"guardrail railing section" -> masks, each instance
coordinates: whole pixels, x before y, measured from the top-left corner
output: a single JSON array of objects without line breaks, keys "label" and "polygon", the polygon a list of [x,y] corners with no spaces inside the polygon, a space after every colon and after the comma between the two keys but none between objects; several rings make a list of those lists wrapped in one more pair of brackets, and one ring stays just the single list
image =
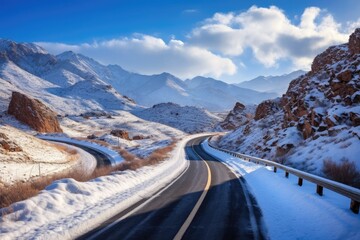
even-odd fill
[{"label": "guardrail railing section", "polygon": [[211,148],[224,152],[240,159],[258,164],[262,164],[266,166],[272,166],[275,173],[276,173],[278,169],[282,169],[285,173],[285,177],[288,178],[290,173],[298,177],[298,185],[301,186],[303,185],[303,181],[304,179],[315,184],[316,184],[316,192],[319,196],[323,195],[324,188],[331,190],[349,198],[350,198],[350,208],[353,213],[358,214],[360,205],[360,190],[356,188],[337,182],[318,176],[305,172],[286,166],[276,162],[247,155],[235,152],[230,151],[225,149],[219,148],[211,144],[209,139],[208,143]]}]

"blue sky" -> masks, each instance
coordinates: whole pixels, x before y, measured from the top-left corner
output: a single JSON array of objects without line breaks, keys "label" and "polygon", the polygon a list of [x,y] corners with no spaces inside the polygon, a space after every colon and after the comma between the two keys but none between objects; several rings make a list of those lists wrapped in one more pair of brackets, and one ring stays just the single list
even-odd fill
[{"label": "blue sky", "polygon": [[282,74],[300,68],[309,68],[312,58],[330,45],[344,42],[354,27],[359,26],[360,4],[358,0],[326,1],[249,1],[233,0],[157,1],[145,1],[131,0],[125,1],[105,0],[81,1],[71,0],[57,1],[39,0],[35,1],[27,0],[2,1],[0,9],[0,37],[22,42],[37,42],[50,52],[56,54],[66,50],[72,50],[94,58],[105,64],[114,63],[132,71],[149,74],[167,71],[184,79],[199,75],[210,76],[230,82],[239,82],[260,75]]}]

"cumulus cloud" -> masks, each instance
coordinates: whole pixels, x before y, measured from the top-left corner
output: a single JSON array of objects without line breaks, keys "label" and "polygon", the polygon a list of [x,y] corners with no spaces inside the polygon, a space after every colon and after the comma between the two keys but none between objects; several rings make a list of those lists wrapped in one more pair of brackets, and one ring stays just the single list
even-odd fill
[{"label": "cumulus cloud", "polygon": [[310,7],[305,9],[300,19],[300,23],[296,25],[286,16],[282,10],[274,6],[267,8],[263,8],[254,6],[244,12],[240,13],[217,13],[211,18],[204,21],[202,25],[193,30],[188,37],[191,44],[209,49],[211,51],[231,57],[242,55],[246,48],[250,48],[255,58],[261,63],[267,67],[276,67],[280,60],[290,60],[296,68],[308,68],[315,56],[329,46],[341,43],[347,42],[349,35],[354,28],[360,26],[359,22],[347,23],[348,27],[345,29],[338,23],[334,19],[329,13],[316,7]]},{"label": "cumulus cloud", "polygon": [[98,42],[75,45],[69,45],[61,43],[51,43],[41,42],[37,43],[52,53],[57,54],[69,50],[89,56],[105,64],[117,64],[129,70],[146,74],[151,74],[165,72],[169,72],[182,78],[189,78],[200,75],[219,77],[226,74],[231,75],[236,73],[236,65],[228,58],[219,56],[201,47],[189,45],[179,40],[172,39],[166,44],[162,39],[147,35],[139,35],[130,38],[121,38]]},{"label": "cumulus cloud", "polygon": [[[37,43],[55,54],[70,50],[93,58],[105,64],[117,64],[128,70],[145,74],[153,74],[163,72],[169,72],[184,79],[199,75],[226,78],[226,75],[233,75],[237,73],[237,69],[251,71],[254,65],[259,63],[268,68],[274,68],[285,65],[293,69],[309,69],[314,57],[329,46],[347,42],[349,34],[356,28],[360,26],[360,17],[357,21],[340,24],[336,22],[332,15],[325,10],[315,7],[306,8],[300,16],[296,16],[295,23],[279,8],[275,6],[265,8],[254,6],[243,12],[216,13],[210,18],[203,21],[195,28],[191,30],[185,41],[178,40],[174,37],[166,43],[162,38],[146,35],[136,34],[130,37],[119,38],[95,42],[72,45],[60,43]],[[194,13],[195,9],[188,9],[183,12]],[[254,58],[258,63],[254,64]]]}]

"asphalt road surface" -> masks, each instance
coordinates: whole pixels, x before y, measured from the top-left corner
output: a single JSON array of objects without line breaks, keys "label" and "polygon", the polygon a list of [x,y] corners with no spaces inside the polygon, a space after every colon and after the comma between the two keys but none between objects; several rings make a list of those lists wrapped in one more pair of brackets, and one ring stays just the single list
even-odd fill
[{"label": "asphalt road surface", "polygon": [[204,137],[190,140],[186,147],[187,158],[190,162],[189,168],[176,180],[149,199],[145,199],[123,212],[105,222],[96,229],[80,237],[80,239],[195,239],[267,239],[261,219],[261,212],[257,206],[255,199],[248,193],[244,180],[238,178],[224,165],[203,151],[200,144]]}]

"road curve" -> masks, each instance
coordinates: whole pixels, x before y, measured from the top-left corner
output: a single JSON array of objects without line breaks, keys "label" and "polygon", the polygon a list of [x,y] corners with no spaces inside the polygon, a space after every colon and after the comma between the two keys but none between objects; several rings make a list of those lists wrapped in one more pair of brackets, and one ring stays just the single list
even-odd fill
[{"label": "road curve", "polygon": [[94,156],[96,160],[97,164],[97,166],[95,167],[99,168],[105,166],[111,165],[111,162],[109,158],[104,154],[91,148],[87,147],[83,145],[70,142],[67,141],[55,140],[46,139],[46,141],[63,143],[65,144],[72,145],[76,147],[80,148]]},{"label": "road curve", "polygon": [[189,168],[177,179],[166,188],[161,190],[151,198],[142,200],[130,208],[105,222],[95,229],[77,239],[264,239],[260,210],[256,206],[256,201],[246,191],[246,184],[240,180],[224,165],[203,151],[200,144],[204,137],[200,137],[189,141],[185,149],[190,163]]}]

